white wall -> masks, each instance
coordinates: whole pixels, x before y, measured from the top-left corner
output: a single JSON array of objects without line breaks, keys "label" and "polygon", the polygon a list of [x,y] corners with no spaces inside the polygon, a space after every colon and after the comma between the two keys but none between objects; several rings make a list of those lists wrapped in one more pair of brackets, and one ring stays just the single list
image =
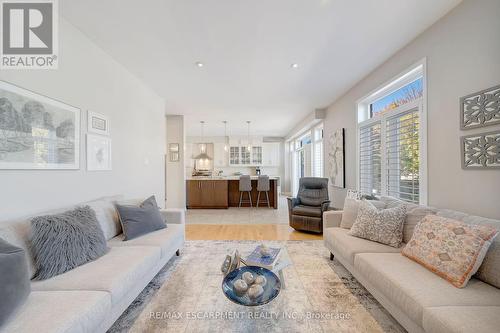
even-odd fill
[{"label": "white wall", "polygon": [[[80,170],[0,170],[0,220],[43,211],[108,195],[121,194],[130,197],[144,197],[152,194],[156,195],[159,205],[163,206],[165,194],[164,189],[165,120],[164,113],[164,101],[89,40],[81,32],[60,17],[60,39],[59,70],[0,70],[0,79],[81,108]],[[86,113],[87,109],[107,115],[110,119],[113,159],[113,171],[87,172],[85,153]]]},{"label": "white wall", "polygon": [[180,157],[178,162],[171,162],[168,155],[167,157],[166,168],[166,208],[186,208],[186,198],[184,153],[185,131],[184,116],[180,115],[167,115],[166,119],[167,129],[167,151],[169,143],[175,143],[179,144]]},{"label": "white wall", "polygon": [[[428,107],[428,202],[432,206],[454,209],[486,217],[500,218],[500,170],[462,170],[460,159],[460,136],[482,132],[498,130],[500,125],[477,130],[460,131],[459,118],[459,97],[496,85],[500,84],[500,21],[497,16],[500,11],[500,0],[466,0],[351,89],[329,107],[325,124],[325,157],[328,156],[328,136],[336,128],[346,127],[346,188],[356,189],[356,101],[422,58],[427,57]],[[332,188],[331,193],[334,206],[342,207],[346,191]],[[325,159],[326,175],[328,175],[328,161]]]}]

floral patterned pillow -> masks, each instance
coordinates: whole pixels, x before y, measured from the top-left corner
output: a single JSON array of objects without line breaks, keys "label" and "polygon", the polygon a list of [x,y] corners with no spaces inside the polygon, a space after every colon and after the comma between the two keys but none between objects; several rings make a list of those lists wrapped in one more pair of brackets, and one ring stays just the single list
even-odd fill
[{"label": "floral patterned pillow", "polygon": [[469,224],[439,216],[433,215],[427,215],[416,227],[411,239],[402,252],[403,255],[415,261],[436,274],[442,277],[458,288],[463,288],[479,268],[485,256],[492,241],[499,231],[490,226]]},{"label": "floral patterned pillow", "polygon": [[403,227],[406,215],[406,205],[402,205],[388,209],[378,209],[372,204],[365,200],[364,200],[359,203],[359,208],[357,217],[352,227],[348,233],[353,236],[366,239],[385,244],[394,247],[398,247],[401,245],[403,237]]}]

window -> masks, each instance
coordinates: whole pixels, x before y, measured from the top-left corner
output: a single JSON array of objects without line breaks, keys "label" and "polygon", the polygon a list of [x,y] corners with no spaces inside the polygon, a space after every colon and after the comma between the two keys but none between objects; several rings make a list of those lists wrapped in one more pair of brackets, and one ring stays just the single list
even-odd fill
[{"label": "window", "polygon": [[323,158],[323,127],[322,125],[319,127],[315,128],[314,133],[314,162],[313,160],[314,168],[314,176],[317,177],[323,177],[323,171],[324,167]]},{"label": "window", "polygon": [[296,136],[288,142],[290,148],[289,153],[290,168],[288,169],[291,177],[292,193],[297,193],[299,181],[301,177],[322,177],[323,175],[324,163],[323,150],[323,124],[315,123],[312,127]]},{"label": "window", "polygon": [[426,204],[426,159],[422,154],[424,145],[426,141],[425,135],[424,84],[424,62],[407,73],[362,100],[358,104],[358,187],[363,194],[390,195],[409,202]]},{"label": "window", "polygon": [[391,117],[386,120],[386,140],[385,144],[386,148],[387,176],[387,194],[391,196],[398,197],[403,200],[416,203],[419,203],[419,159],[420,155],[419,142],[419,118],[418,107],[401,114]]},{"label": "window", "polygon": [[422,76],[414,81],[402,87],[386,96],[379,99],[370,104],[370,118],[382,115],[400,106],[413,101],[420,99],[423,95],[423,81]]},{"label": "window", "polygon": [[379,195],[381,192],[381,134],[380,136],[381,126],[379,121],[378,123],[368,125],[360,128],[359,143],[360,143],[359,154],[360,178],[360,191],[365,194],[370,194]]}]

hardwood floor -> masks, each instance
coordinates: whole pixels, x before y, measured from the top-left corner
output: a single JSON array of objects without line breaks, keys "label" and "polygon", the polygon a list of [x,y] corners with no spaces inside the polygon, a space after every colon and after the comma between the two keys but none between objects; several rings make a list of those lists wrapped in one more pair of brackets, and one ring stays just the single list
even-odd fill
[{"label": "hardwood floor", "polygon": [[287,225],[281,224],[196,224],[186,224],[186,239],[189,240],[322,240],[322,235],[300,232],[296,231]]}]

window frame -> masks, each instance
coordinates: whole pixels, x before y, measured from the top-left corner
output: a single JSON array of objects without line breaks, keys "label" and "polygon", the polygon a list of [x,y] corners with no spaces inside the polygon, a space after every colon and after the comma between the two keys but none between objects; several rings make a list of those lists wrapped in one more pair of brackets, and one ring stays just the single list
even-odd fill
[{"label": "window frame", "polygon": [[[419,205],[427,205],[428,201],[428,187],[427,144],[427,86],[426,59],[425,57],[396,76],[368,94],[356,102],[357,121],[356,132],[356,187],[359,191],[361,186],[360,175],[360,129],[368,125],[378,122],[381,124],[381,157],[382,161],[381,170],[381,195],[387,195],[387,174],[385,136],[386,136],[386,123],[388,118],[391,118],[415,108],[418,108],[420,125],[419,126]],[[370,118],[370,104],[379,99],[384,97],[414,81],[421,76],[422,78],[423,95],[419,99],[402,105],[383,115],[376,115]]]},{"label": "window frame", "polygon": [[[289,145],[289,149],[288,153],[289,155],[288,160],[290,164],[289,168],[290,172],[290,181],[291,189],[292,193],[296,193],[298,189],[298,179],[296,179],[298,171],[298,157],[299,151],[303,150],[306,147],[300,145],[302,139],[306,138],[308,136],[310,137],[310,141],[311,149],[309,155],[311,162],[311,176],[314,176],[315,166],[315,162],[314,158],[315,150],[315,131],[320,128],[324,129],[324,124],[323,120],[322,120],[308,126],[306,130],[303,130],[292,136],[286,141]],[[325,166],[324,151],[323,154],[323,161],[322,172],[324,177],[325,171]],[[324,131],[323,136],[319,141],[323,142],[323,151],[324,149]]]}]

